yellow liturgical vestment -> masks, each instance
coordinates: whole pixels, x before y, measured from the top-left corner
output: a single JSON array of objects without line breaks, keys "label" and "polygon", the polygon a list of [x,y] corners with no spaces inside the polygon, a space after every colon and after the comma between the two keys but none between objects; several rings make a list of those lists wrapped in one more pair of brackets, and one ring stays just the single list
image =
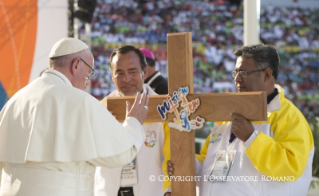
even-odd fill
[{"label": "yellow liturgical vestment", "polygon": [[15,94],[6,104],[1,111],[0,116],[0,164],[1,172],[0,196],[22,195],[43,196],[92,196],[95,166],[99,166],[113,168],[122,166],[130,162],[137,154],[144,142],[145,136],[143,128],[137,119],[129,116],[122,125],[117,121],[98,100],[81,90],[74,88],[68,79],[60,72],[53,70],[47,70],[43,75]]}]

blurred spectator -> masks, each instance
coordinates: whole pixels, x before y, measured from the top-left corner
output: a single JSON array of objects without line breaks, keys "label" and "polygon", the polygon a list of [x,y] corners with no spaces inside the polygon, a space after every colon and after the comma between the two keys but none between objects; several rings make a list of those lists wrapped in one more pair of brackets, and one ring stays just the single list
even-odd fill
[{"label": "blurred spectator", "polygon": [[141,51],[144,55],[146,59],[147,65],[146,71],[147,69],[147,75],[145,81],[144,79],[144,83],[148,84],[157,94],[168,94],[168,86],[167,79],[163,77],[159,71],[157,71],[155,64],[155,57],[153,53],[149,49],[145,48],[140,48]]}]

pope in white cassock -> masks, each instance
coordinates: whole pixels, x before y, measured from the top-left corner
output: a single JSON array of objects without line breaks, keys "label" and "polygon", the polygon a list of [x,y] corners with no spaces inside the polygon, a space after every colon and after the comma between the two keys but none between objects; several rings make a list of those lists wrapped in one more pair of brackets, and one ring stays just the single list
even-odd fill
[{"label": "pope in white cassock", "polygon": [[22,195],[27,196],[93,196],[93,179],[96,166],[112,168],[120,167],[132,161],[137,154],[144,142],[145,136],[142,125],[148,112],[148,97],[144,94],[138,94],[134,104],[127,103],[127,117],[122,126],[100,102],[83,90],[95,73],[93,56],[86,44],[76,38],[64,38],[54,45],[49,56],[49,70],[45,71],[42,76],[29,84],[14,95],[6,104],[1,111],[0,116],[0,175],[1,179],[0,190],[0,196]]}]

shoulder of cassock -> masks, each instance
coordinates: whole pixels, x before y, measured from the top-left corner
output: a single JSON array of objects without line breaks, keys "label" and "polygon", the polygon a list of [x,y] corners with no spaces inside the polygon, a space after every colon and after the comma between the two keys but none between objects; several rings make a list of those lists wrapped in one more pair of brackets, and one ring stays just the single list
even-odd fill
[{"label": "shoulder of cassock", "polygon": [[45,162],[73,162],[113,156],[124,152],[130,149],[134,143],[134,139],[130,138],[123,127],[107,110],[100,102],[84,91],[74,88],[66,77],[59,72],[52,70],[48,70],[43,75],[15,94],[7,103],[1,111],[0,116],[0,161],[14,163],[25,163],[26,161]]}]

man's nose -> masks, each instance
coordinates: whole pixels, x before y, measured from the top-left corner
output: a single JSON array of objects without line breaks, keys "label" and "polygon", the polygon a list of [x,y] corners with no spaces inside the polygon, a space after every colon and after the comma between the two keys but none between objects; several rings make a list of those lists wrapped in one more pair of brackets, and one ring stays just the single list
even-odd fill
[{"label": "man's nose", "polygon": [[124,74],[123,80],[124,82],[128,82],[132,79],[131,78],[130,74]]},{"label": "man's nose", "polygon": [[234,79],[235,82],[242,82],[243,78],[242,77],[238,72],[236,76]]}]

